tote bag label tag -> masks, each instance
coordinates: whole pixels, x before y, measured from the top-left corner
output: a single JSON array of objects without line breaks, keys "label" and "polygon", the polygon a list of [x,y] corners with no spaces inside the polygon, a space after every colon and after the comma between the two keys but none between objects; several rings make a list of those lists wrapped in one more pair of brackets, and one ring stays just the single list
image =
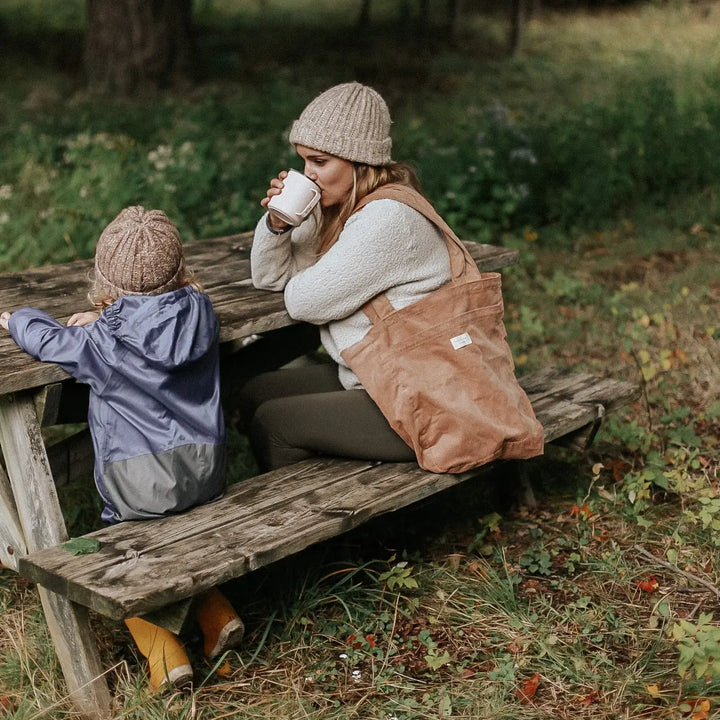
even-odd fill
[{"label": "tote bag label tag", "polygon": [[457,350],[470,344],[472,344],[472,340],[469,334],[467,332],[451,338],[450,341],[454,350]]}]

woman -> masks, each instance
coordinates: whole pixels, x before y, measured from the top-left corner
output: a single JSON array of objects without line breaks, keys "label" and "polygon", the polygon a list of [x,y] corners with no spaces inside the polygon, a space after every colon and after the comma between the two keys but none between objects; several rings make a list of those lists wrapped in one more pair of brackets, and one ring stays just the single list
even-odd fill
[{"label": "woman", "polygon": [[[409,305],[450,281],[449,255],[441,231],[416,210],[394,199],[376,199],[354,214],[358,202],[388,182],[419,190],[418,178],[408,165],[391,161],[390,114],[382,97],[369,87],[353,82],[332,87],[311,102],[292,125],[290,138],[304,164],[304,173],[321,188],[320,210],[295,229],[288,226],[270,210],[257,224],[251,257],[253,283],[259,288],[283,292],[287,309],[292,318],[319,326],[321,340],[332,362],[280,370],[255,377],[243,389],[241,407],[251,444],[261,469],[275,468],[318,454],[387,461],[414,461],[414,451],[397,435],[342,358],[341,352],[363,338],[372,324],[362,309],[364,304],[383,291],[396,309]],[[272,180],[262,206],[282,190],[285,170]]]}]

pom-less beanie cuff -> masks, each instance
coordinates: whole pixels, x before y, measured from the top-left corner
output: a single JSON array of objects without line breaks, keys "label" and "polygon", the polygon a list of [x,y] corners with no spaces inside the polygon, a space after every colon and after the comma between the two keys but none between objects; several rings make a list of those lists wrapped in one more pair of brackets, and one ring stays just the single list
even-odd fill
[{"label": "pom-less beanie cuff", "polygon": [[390,135],[391,119],[387,105],[379,93],[367,86],[352,82],[332,87],[311,101],[291,127],[289,139],[292,144],[306,146],[351,161],[377,166],[388,165],[391,161],[392,141]]},{"label": "pom-less beanie cuff", "polygon": [[158,295],[178,288],[179,282],[186,272],[184,263],[182,263],[173,277],[168,281],[159,286],[147,290],[137,291],[129,290],[121,287],[115,284],[105,277],[99,267],[95,266],[94,271],[94,275],[96,287],[102,290],[111,297],[116,298],[132,295]]}]

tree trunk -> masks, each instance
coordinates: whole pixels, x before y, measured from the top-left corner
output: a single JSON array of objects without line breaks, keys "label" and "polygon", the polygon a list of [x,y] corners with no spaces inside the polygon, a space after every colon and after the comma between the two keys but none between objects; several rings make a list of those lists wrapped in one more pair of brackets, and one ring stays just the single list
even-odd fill
[{"label": "tree trunk", "polygon": [[524,27],[524,10],[525,0],[512,0],[510,7],[511,15],[511,19],[509,37],[509,51],[512,56],[516,55],[520,48],[521,40]]},{"label": "tree trunk", "polygon": [[370,23],[371,11],[371,0],[362,0],[361,5],[360,12],[358,16],[357,25],[358,29],[364,30],[368,29]]},{"label": "tree trunk", "polygon": [[460,27],[464,9],[464,0],[447,0],[447,31],[451,42],[455,42],[457,39]]},{"label": "tree trunk", "polygon": [[88,81],[91,86],[102,91],[129,95],[139,91],[177,85],[188,79],[193,59],[191,32],[192,0],[87,0],[87,24],[85,62]]}]

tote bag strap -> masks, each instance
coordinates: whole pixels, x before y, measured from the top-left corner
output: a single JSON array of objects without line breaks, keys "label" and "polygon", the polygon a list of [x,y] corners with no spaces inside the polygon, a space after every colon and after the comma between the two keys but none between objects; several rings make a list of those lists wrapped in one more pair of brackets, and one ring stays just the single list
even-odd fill
[{"label": "tote bag strap", "polygon": [[[474,275],[480,274],[476,264],[462,242],[435,209],[427,198],[417,191],[407,186],[396,183],[388,183],[370,193],[360,200],[353,210],[353,214],[372,201],[380,199],[392,199],[407,205],[421,214],[438,228],[443,234],[450,259],[451,283],[461,282],[467,273]],[[365,304],[362,309],[374,325],[394,311],[385,293],[380,293]]]}]

